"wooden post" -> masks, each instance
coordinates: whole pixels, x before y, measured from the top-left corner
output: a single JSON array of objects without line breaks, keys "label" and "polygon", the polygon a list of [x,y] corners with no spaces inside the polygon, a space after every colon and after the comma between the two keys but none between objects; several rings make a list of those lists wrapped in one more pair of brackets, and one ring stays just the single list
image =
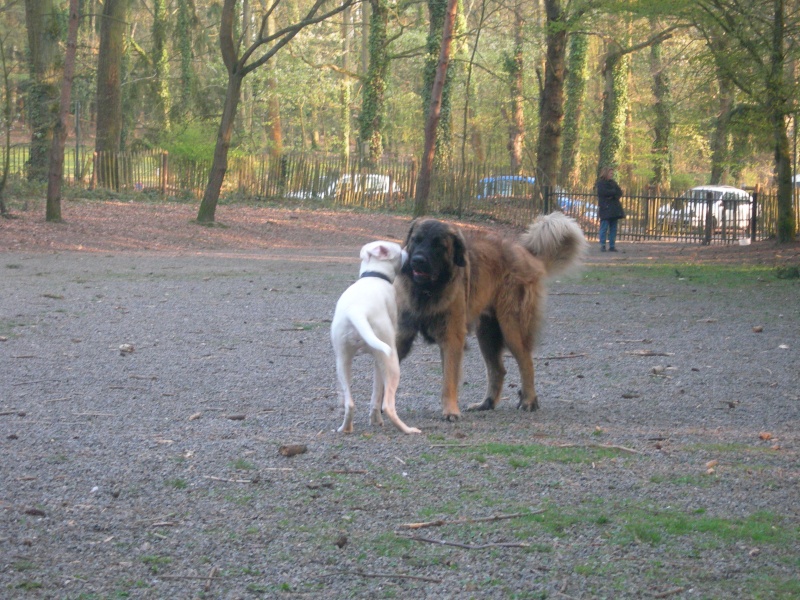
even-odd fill
[{"label": "wooden post", "polygon": [[160,192],[163,198],[166,196],[168,176],[168,152],[162,152],[161,161],[160,186]]}]

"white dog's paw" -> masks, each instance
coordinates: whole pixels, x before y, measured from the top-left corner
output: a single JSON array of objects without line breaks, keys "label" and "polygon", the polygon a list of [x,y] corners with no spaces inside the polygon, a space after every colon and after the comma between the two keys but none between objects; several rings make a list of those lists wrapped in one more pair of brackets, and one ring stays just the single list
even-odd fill
[{"label": "white dog's paw", "polygon": [[340,433],[346,433],[348,434],[353,433],[353,427],[351,423],[349,426],[347,426],[343,425],[339,427],[337,431]]},{"label": "white dog's paw", "polygon": [[384,422],[380,411],[372,411],[370,417],[370,421],[372,425],[383,426]]},{"label": "white dog's paw", "polygon": [[420,429],[414,427],[410,427],[404,432],[407,434],[418,434],[422,433]]}]

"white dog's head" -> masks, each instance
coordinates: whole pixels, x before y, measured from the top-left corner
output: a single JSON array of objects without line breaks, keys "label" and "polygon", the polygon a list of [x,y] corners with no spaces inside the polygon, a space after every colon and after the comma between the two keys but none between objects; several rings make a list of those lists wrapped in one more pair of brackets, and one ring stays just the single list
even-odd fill
[{"label": "white dog's head", "polygon": [[398,243],[384,241],[377,241],[366,244],[362,248],[360,254],[361,261],[360,274],[370,271],[377,272],[387,276],[392,282],[398,273],[407,259],[407,254]]}]

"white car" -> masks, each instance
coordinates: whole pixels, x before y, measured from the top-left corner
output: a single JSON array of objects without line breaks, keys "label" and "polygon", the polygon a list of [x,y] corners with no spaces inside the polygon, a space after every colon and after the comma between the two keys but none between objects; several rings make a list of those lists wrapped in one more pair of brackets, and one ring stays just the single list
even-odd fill
[{"label": "white car", "polygon": [[658,211],[658,224],[686,227],[705,228],[708,198],[711,194],[712,206],[712,228],[716,230],[724,227],[728,229],[745,229],[749,227],[752,211],[752,196],[744,190],[730,186],[722,185],[708,185],[695,187],[682,194],[668,205],[660,207]]},{"label": "white car", "polygon": [[326,200],[342,199],[348,197],[375,197],[379,196],[397,202],[403,199],[403,193],[397,182],[392,180],[390,176],[373,173],[366,174],[344,174],[340,176],[325,176],[320,178],[312,189],[297,190],[286,194],[286,198]]}]

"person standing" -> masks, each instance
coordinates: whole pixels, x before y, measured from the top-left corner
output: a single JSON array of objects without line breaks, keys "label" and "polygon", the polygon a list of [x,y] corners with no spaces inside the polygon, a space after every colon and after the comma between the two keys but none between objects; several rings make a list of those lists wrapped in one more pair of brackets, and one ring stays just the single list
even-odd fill
[{"label": "person standing", "polygon": [[626,217],[620,199],[624,193],[614,178],[614,167],[602,167],[596,186],[598,201],[598,216],[600,220],[599,239],[601,252],[606,252],[606,238],[609,244],[608,251],[617,252],[615,245],[617,232],[617,221]]}]

